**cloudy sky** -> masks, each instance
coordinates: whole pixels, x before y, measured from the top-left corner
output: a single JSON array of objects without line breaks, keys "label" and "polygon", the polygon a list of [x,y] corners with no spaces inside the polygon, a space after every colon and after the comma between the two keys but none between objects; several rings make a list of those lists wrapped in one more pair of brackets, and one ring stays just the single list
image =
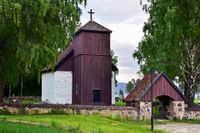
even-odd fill
[{"label": "cloudy sky", "polygon": [[137,65],[137,61],[132,58],[132,54],[135,49],[142,38],[143,34],[143,28],[144,22],[146,22],[148,17],[149,16],[142,11],[142,7],[140,5],[140,0],[87,0],[87,4],[86,8],[82,7],[82,11],[83,13],[81,17],[82,26],[83,25],[90,20],[90,18],[88,12],[92,8],[95,13],[95,15],[93,15],[93,20],[108,28],[113,31],[111,35],[111,49],[113,49],[115,53],[118,57],[118,62],[119,74],[117,78],[119,82],[127,82],[133,78],[138,78],[139,76],[137,73],[138,69],[139,71],[139,66]]}]

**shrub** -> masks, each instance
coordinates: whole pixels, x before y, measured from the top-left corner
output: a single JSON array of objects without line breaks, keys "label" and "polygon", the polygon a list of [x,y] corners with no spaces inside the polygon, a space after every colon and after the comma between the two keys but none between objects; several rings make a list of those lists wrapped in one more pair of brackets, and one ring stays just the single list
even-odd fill
[{"label": "shrub", "polygon": [[155,118],[158,118],[160,115],[159,106],[154,106],[153,109],[153,113]]},{"label": "shrub", "polygon": [[63,110],[65,109],[55,108],[53,109],[52,109],[50,113],[47,114],[59,115],[62,114],[68,114]]},{"label": "shrub", "polygon": [[127,105],[123,102],[119,101],[120,102],[116,102],[115,105],[118,106],[123,106]]}]

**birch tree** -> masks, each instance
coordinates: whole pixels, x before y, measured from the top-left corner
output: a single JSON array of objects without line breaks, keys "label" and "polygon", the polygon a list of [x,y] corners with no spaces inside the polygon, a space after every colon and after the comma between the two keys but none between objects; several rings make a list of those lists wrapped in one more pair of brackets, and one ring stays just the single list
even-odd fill
[{"label": "birch tree", "polygon": [[145,23],[144,28],[144,36],[139,45],[136,51],[134,51],[133,57],[137,59],[140,66],[140,71],[144,73],[150,72],[150,69],[153,68],[159,71],[164,71],[169,76],[171,80],[178,79],[179,83],[184,83],[184,93],[187,100],[188,105],[191,106],[193,105],[194,97],[198,87],[197,87],[200,82],[200,19],[200,1],[192,0],[148,0],[149,4],[143,6],[144,11],[149,14],[148,22]]},{"label": "birch tree", "polygon": [[62,49],[65,48],[73,36],[75,30],[79,22],[80,18],[81,10],[79,7],[80,4],[86,4],[86,0],[0,0],[0,103],[2,102],[3,94],[3,86],[6,84],[12,84],[13,86],[17,85],[20,78],[26,73],[30,73],[33,69],[39,73],[41,69],[49,64],[54,64],[57,60],[58,54],[58,49]]}]

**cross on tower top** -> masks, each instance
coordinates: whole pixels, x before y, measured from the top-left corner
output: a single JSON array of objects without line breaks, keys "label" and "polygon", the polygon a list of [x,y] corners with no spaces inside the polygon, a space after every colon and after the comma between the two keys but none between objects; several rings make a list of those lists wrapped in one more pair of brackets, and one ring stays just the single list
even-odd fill
[{"label": "cross on tower top", "polygon": [[92,15],[95,14],[92,10],[91,8],[89,12],[88,12],[90,15],[90,21],[92,21]]}]

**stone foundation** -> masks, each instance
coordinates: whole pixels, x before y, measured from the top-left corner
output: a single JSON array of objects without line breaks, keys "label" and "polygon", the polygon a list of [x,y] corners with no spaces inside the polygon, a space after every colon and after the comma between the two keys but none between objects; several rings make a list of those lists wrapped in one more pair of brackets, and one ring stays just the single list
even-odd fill
[{"label": "stone foundation", "polygon": [[[22,105],[22,107],[19,106],[21,105],[8,105],[0,106],[0,116],[3,111],[4,113],[5,114],[21,114],[19,113],[28,114],[84,114],[82,115],[100,114],[106,116],[114,116],[112,117],[118,116],[127,119],[136,120],[140,119],[141,120],[146,120],[151,119],[151,102],[146,102],[138,101],[135,103],[135,107],[127,107],[107,106],[103,106],[83,105],[48,105],[50,104],[43,105]],[[180,101],[171,101],[167,107],[166,113],[166,117],[170,120],[179,119],[200,119],[200,110],[194,110],[196,111],[190,110],[185,110],[185,106],[184,102]]]},{"label": "stone foundation", "polygon": [[185,111],[184,114],[183,118],[186,119],[196,119],[200,120],[200,110],[198,111]]},{"label": "stone foundation", "polygon": [[138,108],[138,119],[143,120],[151,119],[151,102],[147,102],[137,101],[136,104],[136,108]]},{"label": "stone foundation", "polygon": [[182,101],[170,101],[169,104],[169,106],[167,106],[167,110],[166,115],[167,119],[171,120],[176,119],[182,119],[185,111],[185,103]]},{"label": "stone foundation", "polygon": [[0,107],[0,113],[3,109],[5,112],[5,110],[10,114],[19,114],[21,113],[30,115],[35,114],[80,114],[87,115],[96,114],[100,114],[106,116],[111,116],[115,117],[116,116],[121,117],[127,119],[136,120],[137,118],[137,111],[135,108],[131,107],[124,107],[106,106],[88,106],[90,105],[81,106],[77,105],[77,106],[66,106],[59,107],[55,105],[54,107],[53,105],[50,107],[35,107],[37,106],[31,107],[25,106],[21,108],[20,107],[8,106],[4,106]]},{"label": "stone foundation", "polygon": [[[169,104],[170,105],[165,108],[167,108],[166,113],[166,118],[170,120],[178,119],[182,119],[184,117],[185,109],[185,105],[183,101],[170,101]],[[138,108],[138,118],[143,120],[144,119],[151,119],[151,102],[147,102],[137,101],[136,104],[136,108]],[[195,114],[197,117],[198,115],[198,113],[192,113]],[[194,116],[193,114],[192,116]],[[199,112],[200,114],[200,111]]]}]

